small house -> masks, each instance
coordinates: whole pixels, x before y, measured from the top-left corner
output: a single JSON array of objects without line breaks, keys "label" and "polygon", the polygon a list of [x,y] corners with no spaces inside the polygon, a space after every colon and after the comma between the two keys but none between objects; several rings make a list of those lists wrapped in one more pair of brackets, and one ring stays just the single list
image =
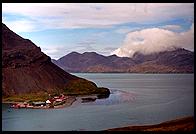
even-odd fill
[{"label": "small house", "polygon": [[52,98],[48,100],[51,102],[52,103],[56,100]]},{"label": "small house", "polygon": [[33,102],[33,106],[45,106],[47,104],[44,102]]},{"label": "small house", "polygon": [[56,99],[56,102],[62,102],[64,100],[62,99]]},{"label": "small house", "polygon": [[48,100],[47,99],[46,104],[51,104],[51,102],[52,101]]},{"label": "small house", "polygon": [[60,96],[55,96],[54,99],[58,99],[59,97]]}]

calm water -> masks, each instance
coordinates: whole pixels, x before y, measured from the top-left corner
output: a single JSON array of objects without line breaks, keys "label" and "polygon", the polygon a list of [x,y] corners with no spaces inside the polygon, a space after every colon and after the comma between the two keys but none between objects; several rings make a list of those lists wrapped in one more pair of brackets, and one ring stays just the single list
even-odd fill
[{"label": "calm water", "polygon": [[33,131],[38,130],[43,130],[48,131],[52,130],[56,131],[69,130],[99,130],[130,125],[153,124],[181,117],[194,115],[194,74],[100,74],[79,73],[75,75],[94,81],[99,86],[107,87],[113,92],[108,99],[99,99],[93,102],[85,103],[81,103],[81,97],[70,107],[61,109],[50,109],[46,110],[40,109],[10,109],[8,105],[4,104],[2,106],[2,130],[29,130]]}]

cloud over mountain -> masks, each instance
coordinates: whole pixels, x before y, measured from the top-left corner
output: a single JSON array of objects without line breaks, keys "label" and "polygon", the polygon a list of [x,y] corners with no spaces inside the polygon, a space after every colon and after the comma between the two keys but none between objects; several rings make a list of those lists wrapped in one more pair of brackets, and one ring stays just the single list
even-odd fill
[{"label": "cloud over mountain", "polygon": [[121,57],[132,57],[135,52],[139,52],[143,54],[148,54],[156,52],[162,52],[160,51],[170,50],[177,47],[178,48],[184,48],[193,51],[194,49],[194,23],[193,23],[189,30],[185,32],[182,32],[178,33],[168,30],[160,28],[151,28],[145,29],[138,31],[130,32],[127,34],[122,46],[111,53],[114,54],[115,54]]}]

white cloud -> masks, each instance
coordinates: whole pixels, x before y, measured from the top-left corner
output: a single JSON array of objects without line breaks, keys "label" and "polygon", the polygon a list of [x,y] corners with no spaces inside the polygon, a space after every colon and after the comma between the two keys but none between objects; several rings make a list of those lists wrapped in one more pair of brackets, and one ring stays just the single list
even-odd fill
[{"label": "white cloud", "polygon": [[[8,17],[4,14],[20,15],[18,19],[22,19],[20,17],[25,17],[26,20],[31,22],[29,25],[34,28],[36,28],[32,30],[40,30],[46,29],[63,28],[101,28],[110,27],[116,24],[119,24],[131,22],[135,22],[140,23],[154,21],[164,21],[176,17],[181,17],[188,16],[194,18],[194,3],[182,3],[184,4],[177,3],[163,4],[165,3],[158,4],[160,3],[135,3],[137,4],[131,3],[72,3],[2,3],[2,11],[3,15],[1,16]],[[10,20],[6,19],[4,22],[5,24],[10,23],[16,23],[13,21],[21,21],[19,20]],[[20,28],[26,26],[21,23],[17,23]],[[31,30],[27,28],[25,29]]]},{"label": "white cloud", "polygon": [[25,20],[20,20],[16,21],[7,21],[6,24],[10,29],[17,33],[20,32],[25,32],[34,31],[38,31],[36,29],[36,25],[34,25],[31,21]]},{"label": "white cloud", "polygon": [[128,33],[124,41],[124,44],[119,48],[112,52],[111,54],[115,54],[121,57],[132,57],[135,52],[140,52],[144,54],[148,54],[156,52],[160,52],[165,50],[169,50],[178,47],[184,48],[189,50],[194,51],[194,24],[192,24],[191,29],[185,32],[177,33],[168,30],[157,28],[153,28],[145,29]]},{"label": "white cloud", "polygon": [[47,55],[48,55],[53,59],[57,59],[63,56],[64,56],[67,51],[67,48],[65,46],[61,45],[54,45],[56,44],[51,45],[47,44],[48,45],[42,45],[41,50],[43,52]]},{"label": "white cloud", "polygon": [[173,30],[176,31],[181,30],[183,28],[181,26],[177,25],[164,25],[166,26],[162,26],[161,28],[173,31]]},{"label": "white cloud", "polygon": [[2,16],[2,22],[6,21],[6,17]]},{"label": "white cloud", "polygon": [[139,30],[143,28],[141,27],[122,27],[118,29],[117,28],[114,32],[116,33],[123,34],[130,33],[128,32]]},{"label": "white cloud", "polygon": [[[66,44],[66,46],[57,44],[52,44],[54,45],[48,44],[40,46],[42,51],[43,52],[47,55],[48,55],[53,59],[58,59],[64,56],[69,53],[74,51],[82,53],[82,52],[91,51],[95,51],[96,49],[94,48],[95,44],[95,42],[91,41],[87,41],[83,42],[79,42],[78,45],[74,46],[70,44],[71,45]],[[70,47],[67,47],[68,46]]]}]

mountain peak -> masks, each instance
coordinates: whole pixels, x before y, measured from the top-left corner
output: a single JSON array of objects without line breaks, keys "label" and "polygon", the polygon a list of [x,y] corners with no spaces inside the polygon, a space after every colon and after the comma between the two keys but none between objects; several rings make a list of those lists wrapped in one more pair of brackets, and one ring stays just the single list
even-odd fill
[{"label": "mountain peak", "polygon": [[75,51],[72,52],[67,55],[81,55],[81,54]]},{"label": "mountain peak", "polygon": [[2,24],[2,29],[9,29],[3,22]]},{"label": "mountain peak", "polygon": [[83,55],[100,55],[98,53],[94,52],[84,52]]},{"label": "mountain peak", "polygon": [[109,55],[108,58],[120,58],[115,54],[111,55]]},{"label": "mountain peak", "polygon": [[37,46],[28,39],[25,39],[18,35],[7,27],[6,25],[2,23],[2,46],[4,50],[6,50],[10,49],[8,50],[15,49],[13,50],[18,49],[22,49],[23,47],[26,48],[32,49],[36,49]]}]

